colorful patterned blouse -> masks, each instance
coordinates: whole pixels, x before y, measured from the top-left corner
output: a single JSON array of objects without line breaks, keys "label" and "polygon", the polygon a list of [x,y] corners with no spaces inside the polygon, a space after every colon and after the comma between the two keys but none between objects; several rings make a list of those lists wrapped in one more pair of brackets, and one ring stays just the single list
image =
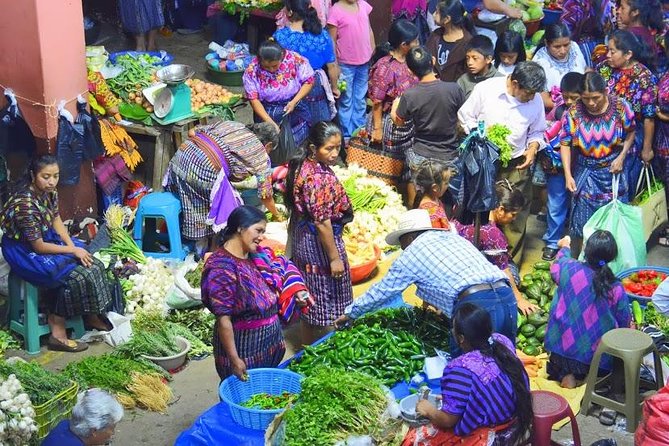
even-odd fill
[{"label": "colorful patterned blouse", "polygon": [[419,80],[409,69],[406,63],[400,62],[391,55],[387,55],[376,62],[372,68],[370,73],[368,95],[371,100],[381,102],[383,107],[383,112],[389,112],[393,101],[411,87],[417,84]]},{"label": "colorful patterned blouse", "polygon": [[657,98],[657,85],[658,81],[656,77],[649,69],[639,62],[635,62],[631,67],[622,69],[613,69],[605,62],[597,66],[597,70],[604,78],[608,82],[609,92],[625,99],[630,105],[635,114],[637,120],[655,117]]},{"label": "colorful patterned blouse", "polygon": [[314,80],[314,71],[306,58],[292,51],[287,50],[278,70],[272,73],[263,69],[256,56],[243,74],[243,81],[244,89],[249,100],[255,99],[265,102],[279,102],[291,100],[298,92],[303,84],[312,84]]},{"label": "colorful patterned blouse", "polygon": [[560,145],[576,147],[583,156],[594,158],[605,158],[614,151],[622,150],[624,141],[628,134],[635,130],[636,124],[633,111],[627,101],[614,95],[609,95],[609,108],[603,114],[596,116],[590,114],[580,100],[564,114],[562,120],[562,128],[560,134]]},{"label": "colorful patterned blouse", "polygon": [[306,159],[303,163],[299,172],[296,176],[293,193],[296,210],[313,222],[322,222],[326,220],[341,220],[345,213],[351,209],[351,202],[345,191],[343,186],[339,181],[330,167],[310,159]]},{"label": "colorful patterned blouse", "polygon": [[[562,4],[562,14],[560,18],[560,22],[564,23],[569,29],[575,39],[581,40],[594,37],[602,38],[613,30],[614,11],[615,9],[614,3],[609,0],[601,0],[599,11],[595,9],[592,0],[564,0]],[[596,18],[600,16],[600,26],[603,31],[603,35],[596,37]],[[575,35],[580,30],[580,36]]]},{"label": "colorful patterned blouse", "polygon": [[431,223],[433,228],[449,229],[450,227],[449,221],[446,215],[444,207],[441,203],[437,203],[433,201],[424,201],[419,205],[419,209],[427,210],[430,217]]},{"label": "colorful patterned blouse", "polygon": [[329,33],[324,28],[320,35],[315,35],[308,32],[299,32],[286,27],[276,31],[273,38],[284,48],[298,53],[308,59],[311,66],[314,70],[322,69],[326,64],[335,62],[336,58],[334,50],[334,46]]},{"label": "colorful patterned blouse", "polygon": [[557,297],[552,301],[545,339],[545,346],[548,351],[589,365],[602,336],[611,329],[629,327],[631,320],[631,313],[629,300],[621,282],[614,283],[607,297],[596,297],[593,287],[594,272],[588,265],[571,258],[570,249],[564,248],[559,251],[556,260],[551,267],[551,273],[558,286]]},{"label": "colorful patterned blouse", "polygon": [[277,314],[277,308],[278,294],[268,284],[252,259],[239,259],[223,248],[212,254],[205,264],[202,276],[202,303],[216,316],[230,316],[233,322],[265,319]]},{"label": "colorful patterned blouse", "polygon": [[30,242],[40,239],[52,228],[54,219],[59,215],[58,196],[56,191],[41,194],[34,192],[30,187],[11,196],[5,205],[0,220],[0,226],[4,235],[12,239]]},{"label": "colorful patterned blouse", "polygon": [[[502,230],[495,223],[489,223],[480,226],[479,241],[479,249],[486,257],[489,261],[501,270],[505,270],[509,267],[510,259],[508,251],[508,241]],[[456,222],[456,229],[461,236],[473,244],[475,240],[475,225],[463,225]]]}]

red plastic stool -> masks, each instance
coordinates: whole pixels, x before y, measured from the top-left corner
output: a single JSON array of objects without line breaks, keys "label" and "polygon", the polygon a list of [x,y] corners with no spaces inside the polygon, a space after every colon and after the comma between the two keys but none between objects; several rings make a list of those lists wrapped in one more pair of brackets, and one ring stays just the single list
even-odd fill
[{"label": "red plastic stool", "polygon": [[559,395],[552,392],[539,390],[540,391],[532,391],[532,403],[534,415],[532,433],[529,443],[533,446],[559,446],[559,443],[552,441],[551,438],[552,427],[555,423],[560,421],[567,417],[571,420],[572,433],[574,446],[581,446],[580,435],[577,422],[571,409],[566,399]]}]

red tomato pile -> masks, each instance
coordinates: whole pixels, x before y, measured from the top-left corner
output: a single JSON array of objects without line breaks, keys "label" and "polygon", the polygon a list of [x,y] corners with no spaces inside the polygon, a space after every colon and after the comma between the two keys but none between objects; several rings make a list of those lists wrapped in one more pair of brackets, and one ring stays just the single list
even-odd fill
[{"label": "red tomato pile", "polygon": [[544,5],[544,9],[552,10],[557,11],[557,10],[561,10],[562,8],[559,1],[557,0],[545,0]]},{"label": "red tomato pile", "polygon": [[623,286],[628,293],[646,297],[651,297],[660,284],[664,281],[667,275],[663,273],[651,270],[641,270],[630,275],[622,280]]}]

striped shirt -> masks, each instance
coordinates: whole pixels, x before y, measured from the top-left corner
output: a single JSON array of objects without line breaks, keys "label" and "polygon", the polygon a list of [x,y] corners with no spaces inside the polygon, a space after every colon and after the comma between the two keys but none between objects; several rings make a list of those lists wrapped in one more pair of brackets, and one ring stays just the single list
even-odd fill
[{"label": "striped shirt", "polygon": [[493,265],[469,242],[454,232],[429,230],[418,236],[394,262],[384,278],[346,308],[345,314],[354,319],[368,312],[378,310],[402,293],[410,284],[415,284],[417,288],[416,296],[445,313],[448,318],[452,317],[454,304],[460,292],[472,286],[506,279],[506,275],[500,269]]},{"label": "striped shirt", "polygon": [[[493,358],[482,355],[478,349],[467,353],[453,360],[447,365],[441,378],[442,400],[442,411],[461,417],[454,427],[454,432],[459,436],[463,437],[482,427],[493,427],[506,423],[512,419],[516,411],[516,397],[509,377],[501,371]],[[513,345],[510,340],[501,334],[495,333],[492,337],[515,353]]]}]

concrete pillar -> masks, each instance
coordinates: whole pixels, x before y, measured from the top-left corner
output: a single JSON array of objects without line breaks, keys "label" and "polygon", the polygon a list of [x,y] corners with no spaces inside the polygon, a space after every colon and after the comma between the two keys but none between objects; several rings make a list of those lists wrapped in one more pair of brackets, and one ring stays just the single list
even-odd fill
[{"label": "concrete pillar", "polygon": [[[0,0],[0,85],[12,88],[17,96],[20,107],[36,138],[39,152],[56,154],[55,140],[58,120],[56,106],[60,100],[67,100],[66,108],[76,115],[76,95],[85,93],[87,89],[82,5],[80,0]],[[97,213],[96,194],[90,162],[83,162],[80,183],[76,186],[59,188],[61,212],[64,218]]]}]

